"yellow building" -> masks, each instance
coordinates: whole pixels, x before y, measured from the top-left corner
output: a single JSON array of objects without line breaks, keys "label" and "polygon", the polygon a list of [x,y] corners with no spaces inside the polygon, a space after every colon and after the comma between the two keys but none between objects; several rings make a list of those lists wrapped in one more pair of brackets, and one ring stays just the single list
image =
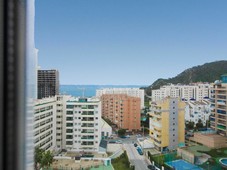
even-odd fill
[{"label": "yellow building", "polygon": [[149,113],[150,117],[149,121],[150,135],[151,139],[153,142],[156,148],[161,151],[167,150],[171,150],[175,149],[179,146],[180,146],[184,145],[185,137],[185,103],[181,101],[177,98],[172,98],[168,97],[160,101],[153,103],[151,103],[151,112]]}]

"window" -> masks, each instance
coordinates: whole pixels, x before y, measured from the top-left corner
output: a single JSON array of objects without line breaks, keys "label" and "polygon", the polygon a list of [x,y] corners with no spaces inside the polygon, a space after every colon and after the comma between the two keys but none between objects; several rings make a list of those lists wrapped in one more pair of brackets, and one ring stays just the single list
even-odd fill
[{"label": "window", "polygon": [[67,105],[66,108],[70,109],[74,108],[74,105]]}]

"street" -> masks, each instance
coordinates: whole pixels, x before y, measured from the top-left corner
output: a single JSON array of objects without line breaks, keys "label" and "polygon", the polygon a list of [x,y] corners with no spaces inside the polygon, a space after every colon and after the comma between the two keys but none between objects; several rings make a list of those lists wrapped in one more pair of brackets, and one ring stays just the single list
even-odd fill
[{"label": "street", "polygon": [[133,144],[123,144],[123,146],[126,151],[129,158],[130,163],[134,165],[135,165],[135,170],[150,170],[147,167],[149,164],[146,160],[144,156],[145,155],[139,155],[138,151],[136,149]]}]

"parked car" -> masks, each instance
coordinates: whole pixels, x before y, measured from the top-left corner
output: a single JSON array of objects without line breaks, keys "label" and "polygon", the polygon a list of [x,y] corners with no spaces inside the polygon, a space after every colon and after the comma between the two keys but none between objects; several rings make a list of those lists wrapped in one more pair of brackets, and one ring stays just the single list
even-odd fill
[{"label": "parked car", "polygon": [[128,138],[125,136],[120,136],[120,138]]},{"label": "parked car", "polygon": [[122,140],[117,140],[116,143],[118,144],[122,144]]},{"label": "parked car", "polygon": [[143,155],[143,152],[141,147],[139,146],[137,146],[137,150],[140,155]]},{"label": "parked car", "polygon": [[155,166],[153,165],[149,165],[146,167],[150,170],[156,170]]},{"label": "parked car", "polygon": [[136,137],[141,137],[141,134],[137,134]]}]

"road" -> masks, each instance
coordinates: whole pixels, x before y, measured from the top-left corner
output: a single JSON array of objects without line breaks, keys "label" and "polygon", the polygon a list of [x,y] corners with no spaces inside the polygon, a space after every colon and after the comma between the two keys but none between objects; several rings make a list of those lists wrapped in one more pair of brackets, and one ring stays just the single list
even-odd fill
[{"label": "road", "polygon": [[135,165],[135,170],[150,170],[147,168],[148,162],[145,160],[147,159],[143,156],[145,155],[139,155],[138,151],[136,149],[133,144],[129,144],[125,143],[127,144],[123,144],[123,146],[126,151],[129,158],[130,163],[134,165]]}]

